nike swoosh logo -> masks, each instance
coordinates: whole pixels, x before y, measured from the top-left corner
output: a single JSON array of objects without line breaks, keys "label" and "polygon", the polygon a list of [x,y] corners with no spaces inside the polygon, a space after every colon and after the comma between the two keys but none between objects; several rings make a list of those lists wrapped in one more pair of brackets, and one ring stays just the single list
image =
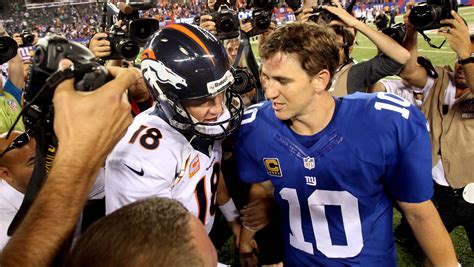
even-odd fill
[{"label": "nike swoosh logo", "polygon": [[144,172],[142,168],[140,171],[138,171],[132,168],[126,164],[124,164],[126,167],[136,174],[140,176],[143,176],[144,174]]}]

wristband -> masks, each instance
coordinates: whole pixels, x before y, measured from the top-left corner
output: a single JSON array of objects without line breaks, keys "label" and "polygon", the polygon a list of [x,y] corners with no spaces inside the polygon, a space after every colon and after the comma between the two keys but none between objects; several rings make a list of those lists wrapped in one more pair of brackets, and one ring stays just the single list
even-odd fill
[{"label": "wristband", "polygon": [[232,198],[231,197],[229,201],[228,201],[223,205],[219,206],[219,208],[221,211],[226,220],[226,221],[230,222],[235,220],[236,219],[240,216],[238,210],[237,210]]}]

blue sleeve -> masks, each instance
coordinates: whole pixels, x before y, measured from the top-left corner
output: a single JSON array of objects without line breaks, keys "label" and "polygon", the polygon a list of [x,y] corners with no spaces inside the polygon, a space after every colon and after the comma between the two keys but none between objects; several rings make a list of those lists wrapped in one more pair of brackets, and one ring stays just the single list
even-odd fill
[{"label": "blue sleeve", "polygon": [[241,125],[234,136],[234,154],[236,161],[240,179],[247,183],[256,183],[268,180],[267,172],[263,170],[263,161],[259,163],[259,151],[264,145],[261,144],[257,127],[257,120],[255,120],[250,123]]},{"label": "blue sleeve", "polygon": [[21,97],[22,91],[18,88],[8,79],[7,80],[4,86],[4,90],[13,96],[14,96],[17,101],[17,102],[21,104]]},{"label": "blue sleeve", "polygon": [[415,203],[419,203],[431,199],[433,192],[433,182],[431,172],[432,168],[431,149],[431,144],[426,124],[416,123],[416,125],[411,125],[417,128],[416,134],[404,131],[398,133],[406,136],[401,138],[411,142],[405,142],[406,146],[401,147],[399,155],[393,164],[389,166],[385,178],[384,176],[386,188],[396,200],[404,202]]}]

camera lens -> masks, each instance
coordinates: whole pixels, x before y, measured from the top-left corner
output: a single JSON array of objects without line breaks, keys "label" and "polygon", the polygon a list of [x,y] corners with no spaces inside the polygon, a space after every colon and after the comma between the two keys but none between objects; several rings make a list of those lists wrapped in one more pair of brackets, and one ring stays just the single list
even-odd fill
[{"label": "camera lens", "polygon": [[432,6],[424,5],[419,5],[421,6],[413,7],[409,15],[409,20],[415,30],[422,30],[429,29],[431,25],[436,23],[438,21],[442,11],[442,8],[436,5],[430,5]]},{"label": "camera lens", "polygon": [[405,37],[406,31],[405,25],[404,25],[401,23],[397,24],[394,25],[394,26],[387,28],[383,29],[382,32],[383,33],[391,38],[400,44],[402,43]]},{"label": "camera lens", "polygon": [[135,59],[139,52],[139,49],[138,45],[134,42],[130,40],[124,39],[123,39],[116,43],[116,51],[124,58],[128,60],[132,60]]},{"label": "camera lens", "polygon": [[256,17],[255,26],[259,31],[265,31],[270,26],[271,20],[266,16],[261,16],[257,18]]},{"label": "camera lens", "polygon": [[42,47],[39,47],[35,50],[32,62],[37,65],[41,65],[44,59],[44,51]]},{"label": "camera lens", "polygon": [[31,34],[25,34],[24,37],[24,39],[27,44],[32,44],[34,41],[34,36]]},{"label": "camera lens", "polygon": [[12,58],[17,54],[17,50],[18,48],[17,44],[12,38],[4,36],[5,37],[0,37],[0,64],[2,64],[6,62]]},{"label": "camera lens", "polygon": [[137,19],[130,22],[129,27],[129,33],[131,40],[135,41],[139,46],[144,46],[147,41],[148,37],[152,35],[155,31],[159,29],[159,23],[157,20],[153,19],[149,19],[143,18],[145,19]]},{"label": "camera lens", "polygon": [[234,28],[234,23],[232,19],[228,18],[223,18],[220,24],[220,27],[221,31],[226,33],[228,32],[232,32]]},{"label": "camera lens", "polygon": [[143,27],[137,28],[135,32],[132,34],[134,34],[134,38],[140,39],[141,40],[145,40],[152,34],[151,29],[148,25],[143,25]]},{"label": "camera lens", "polygon": [[252,90],[255,86],[255,82],[253,78],[253,76],[244,69],[240,68],[238,68],[234,70],[234,83],[232,87],[232,91],[238,94],[243,94],[248,92]]}]

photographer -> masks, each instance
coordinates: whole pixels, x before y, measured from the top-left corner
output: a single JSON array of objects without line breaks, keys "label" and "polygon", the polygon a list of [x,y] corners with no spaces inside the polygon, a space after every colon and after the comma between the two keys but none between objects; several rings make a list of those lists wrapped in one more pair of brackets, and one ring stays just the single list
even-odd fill
[{"label": "photographer", "polygon": [[[400,75],[404,81],[411,85],[422,89],[424,97],[421,109],[429,121],[432,153],[432,176],[435,183],[435,191],[432,199],[449,233],[458,226],[464,226],[472,249],[474,249],[474,205],[472,188],[474,184],[473,153],[472,153],[474,129],[473,109],[474,101],[474,36],[469,34],[468,26],[455,11],[451,10],[450,14],[454,19],[446,19],[439,21],[445,25],[438,29],[438,34],[445,37],[458,58],[454,65],[454,71],[449,67],[435,67],[435,76],[431,75],[416,61],[418,54],[417,33],[408,19],[409,13],[404,16],[407,32],[404,45],[410,52],[411,58]],[[395,233],[398,240],[410,240],[411,232],[402,230],[406,227],[402,224]]]},{"label": "photographer", "polygon": [[[381,78],[399,73],[404,64],[409,60],[410,56],[407,50],[402,47],[389,37],[382,33],[374,30],[364,23],[358,20],[342,8],[338,2],[337,7],[329,6],[323,7],[328,11],[335,15],[349,27],[352,27],[366,36],[369,40],[373,42],[377,48],[383,54],[375,57],[369,60],[355,64],[340,59],[340,64],[334,78],[334,82],[329,91],[333,96],[341,96],[352,93],[357,91],[362,92],[366,92],[368,87],[374,84]],[[342,47],[339,47],[340,55],[344,51],[342,58],[347,60],[348,53],[347,52],[346,44],[342,43]],[[338,42],[342,41],[341,35],[338,35]]]},{"label": "photographer", "polygon": [[[134,72],[137,77],[137,83],[132,86],[136,87],[140,87],[140,90],[132,90],[132,92],[139,92],[140,95],[135,95],[131,102],[132,108],[132,112],[134,116],[138,115],[141,112],[151,107],[153,103],[153,100],[147,89],[140,71],[139,69],[134,67],[133,61],[127,61],[123,59],[109,59],[108,62],[108,66],[126,67],[132,68]],[[101,58],[106,58],[110,56],[112,52],[111,49],[111,44],[108,38],[110,33],[102,32],[97,32],[91,39],[88,46],[89,50],[91,50],[96,57]],[[127,31],[127,28],[120,19],[113,27],[119,28],[123,31]]]},{"label": "photographer", "polygon": [[[326,11],[338,17],[347,27],[343,27],[341,31],[336,30],[340,58],[338,67],[331,87],[328,92],[334,96],[342,96],[356,92],[367,92],[369,87],[376,83],[381,78],[399,73],[403,66],[408,60],[410,56],[406,50],[389,37],[380,32],[374,30],[364,23],[358,20],[341,7],[339,1],[334,1],[335,6],[326,5],[321,7]],[[346,34],[347,28],[353,28],[357,31],[365,35],[383,54],[366,61],[354,64],[350,58],[350,52],[352,49],[354,39]]]},{"label": "photographer", "polygon": [[[88,45],[89,50],[93,52],[95,56],[102,59],[107,58],[111,55],[112,51],[111,44],[109,40],[109,33],[105,32],[96,32],[92,37]],[[107,59],[108,66],[113,66],[122,67],[125,59]],[[127,31],[126,27],[120,19],[113,27],[119,28],[123,31]]]},{"label": "photographer", "polygon": [[[54,130],[58,140],[58,148],[55,161],[47,180],[20,226],[2,252],[0,266],[28,266],[32,265],[51,266],[63,247],[67,242],[75,227],[89,191],[105,158],[125,132],[132,119],[130,113],[130,106],[124,93],[135,81],[135,76],[131,70],[111,67],[107,69],[114,79],[93,92],[87,93],[75,92],[73,79],[69,79],[60,83],[55,92],[53,101],[55,110],[54,125]],[[67,60],[62,60],[60,66],[63,70],[68,65]],[[107,108],[102,108],[105,101]]]},{"label": "photographer", "polygon": [[[4,81],[5,77],[1,77],[0,82],[0,133],[3,133],[9,130],[21,110],[21,91],[24,86],[24,78],[22,62],[20,55],[16,52],[14,57],[8,60],[8,78]],[[1,24],[0,25],[0,37],[10,37]],[[16,130],[23,131],[25,130],[23,123],[18,123],[15,128]],[[13,47],[10,49],[17,49],[17,47]]]},{"label": "photographer", "polygon": [[378,31],[381,31],[388,27],[389,20],[386,14],[385,15],[385,10],[380,10],[378,15],[375,18],[374,24],[376,25]]}]

